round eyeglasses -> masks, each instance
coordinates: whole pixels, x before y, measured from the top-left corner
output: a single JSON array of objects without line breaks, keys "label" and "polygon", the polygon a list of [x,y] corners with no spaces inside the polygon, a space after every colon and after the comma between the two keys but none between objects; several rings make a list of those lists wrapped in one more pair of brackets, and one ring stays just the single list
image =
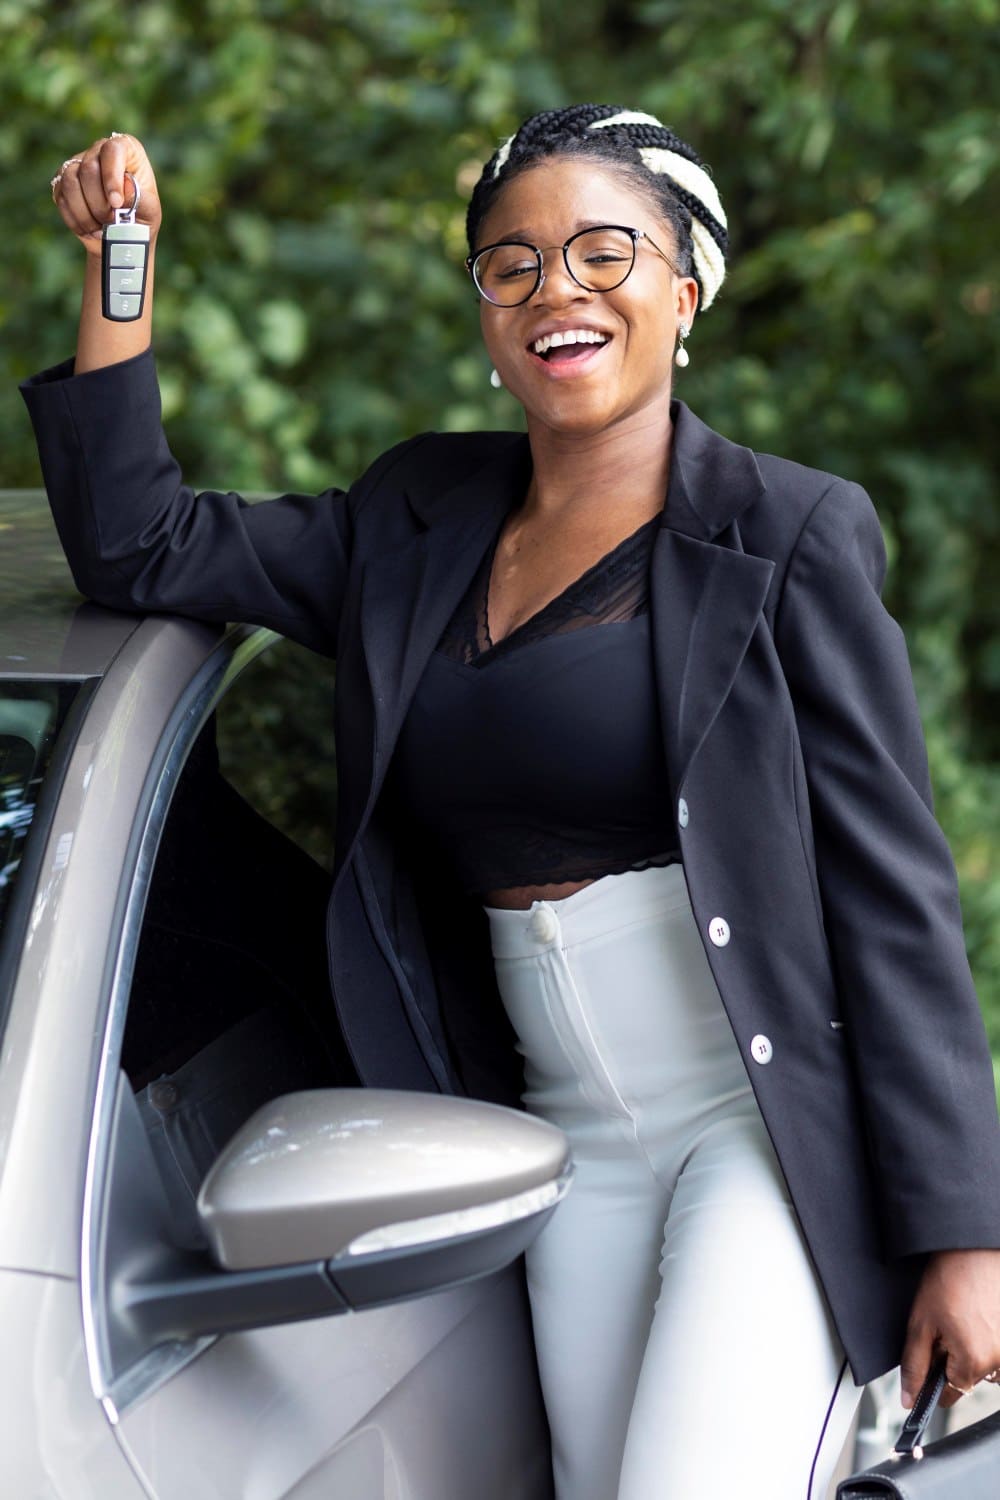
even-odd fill
[{"label": "round eyeglasses", "polygon": [[[613,290],[625,281],[633,269],[638,241],[643,239],[677,273],[677,267],[643,230],[620,225],[604,225],[580,230],[560,247],[567,272],[575,282],[586,290],[604,292]],[[541,249],[527,242],[504,241],[487,246],[466,259],[465,264],[482,296],[494,306],[513,307],[529,300],[546,280]]]}]

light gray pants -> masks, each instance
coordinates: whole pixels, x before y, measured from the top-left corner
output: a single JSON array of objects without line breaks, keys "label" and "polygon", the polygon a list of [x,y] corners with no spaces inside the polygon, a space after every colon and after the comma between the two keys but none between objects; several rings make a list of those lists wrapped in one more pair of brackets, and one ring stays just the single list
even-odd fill
[{"label": "light gray pants", "polygon": [[561,1126],[570,1139],[576,1166],[575,1185],[527,1255],[527,1274],[542,1386],[551,1428],[557,1500],[822,1500],[862,1392],[851,1376],[697,930],[681,864],[605,877],[561,900],[534,902],[527,912],[487,907],[498,985],[525,1060],[525,1107]]}]

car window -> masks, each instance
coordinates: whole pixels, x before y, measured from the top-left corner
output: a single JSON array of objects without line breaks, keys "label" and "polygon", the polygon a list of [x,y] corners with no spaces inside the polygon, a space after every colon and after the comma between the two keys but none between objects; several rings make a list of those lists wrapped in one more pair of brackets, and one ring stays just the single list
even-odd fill
[{"label": "car window", "polygon": [[3,928],[35,815],[41,789],[52,759],[59,733],[80,687],[79,683],[0,681],[0,934]]},{"label": "car window", "polygon": [[33,879],[24,873],[33,860],[40,860],[49,828],[49,821],[87,699],[95,685],[93,680],[62,682],[0,679],[0,1032],[2,1036],[30,907]]},{"label": "car window", "polygon": [[329,986],[325,920],[331,877],[336,781],[332,736],[332,663],[280,639],[238,676],[198,736],[181,772],[166,818],[152,873],[130,991],[121,1062],[136,1094],[165,1176],[180,1174],[173,1187],[181,1211],[225,1140],[262,1102],[293,1089],[358,1082],[338,1028]]},{"label": "car window", "polygon": [[216,714],[216,732],[222,771],[228,783],[269,823],[326,870],[333,868],[333,820],[336,804],[336,771],[333,720],[334,663],[284,639],[256,659],[229,690]]}]

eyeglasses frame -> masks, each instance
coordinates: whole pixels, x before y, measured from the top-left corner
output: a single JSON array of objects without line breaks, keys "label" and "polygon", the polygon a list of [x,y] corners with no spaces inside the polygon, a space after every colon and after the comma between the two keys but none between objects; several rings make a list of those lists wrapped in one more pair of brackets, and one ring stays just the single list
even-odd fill
[{"label": "eyeglasses frame", "polygon": [[[573,234],[562,246],[538,247],[527,242],[514,239],[498,241],[487,245],[465,258],[465,268],[472,278],[480,297],[492,306],[507,309],[522,305],[533,297],[544,284],[546,277],[542,254],[555,249],[561,249],[567,273],[576,284],[586,291],[602,294],[617,289],[627,280],[635,266],[638,240],[645,240],[667,264],[675,274],[680,275],[679,269],[645,231],[629,226],[617,224],[590,225]],[[568,252],[571,245],[582,236],[609,229],[618,230],[631,236],[633,247],[632,259],[628,269],[618,282],[606,288],[589,287],[574,274],[569,262]],[[474,267],[477,260],[486,253],[510,245],[520,246],[534,253],[537,264],[535,282],[525,296],[512,303],[499,303],[490,298],[476,278]]]}]

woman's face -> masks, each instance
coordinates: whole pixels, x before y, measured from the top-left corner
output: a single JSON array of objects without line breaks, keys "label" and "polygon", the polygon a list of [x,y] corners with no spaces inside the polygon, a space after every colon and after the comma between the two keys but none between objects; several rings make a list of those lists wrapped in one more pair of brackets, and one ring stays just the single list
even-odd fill
[{"label": "woman's face", "polygon": [[[528,301],[508,309],[481,300],[481,324],[486,348],[506,388],[524,405],[531,426],[538,424],[560,432],[589,436],[655,407],[668,408],[678,321],[692,323],[698,295],[695,279],[677,275],[646,241],[638,241],[633,271],[619,287],[605,293],[586,290],[569,276],[560,248],[578,229],[604,223],[643,229],[672,261],[677,259],[672,229],[643,194],[637,193],[610,168],[570,158],[554,158],[515,176],[492,206],[481,227],[476,248],[505,239],[525,240],[543,249],[545,280]],[[606,337],[605,344],[581,343],[572,357],[535,354],[532,346],[546,334],[576,329],[595,331]]]}]

